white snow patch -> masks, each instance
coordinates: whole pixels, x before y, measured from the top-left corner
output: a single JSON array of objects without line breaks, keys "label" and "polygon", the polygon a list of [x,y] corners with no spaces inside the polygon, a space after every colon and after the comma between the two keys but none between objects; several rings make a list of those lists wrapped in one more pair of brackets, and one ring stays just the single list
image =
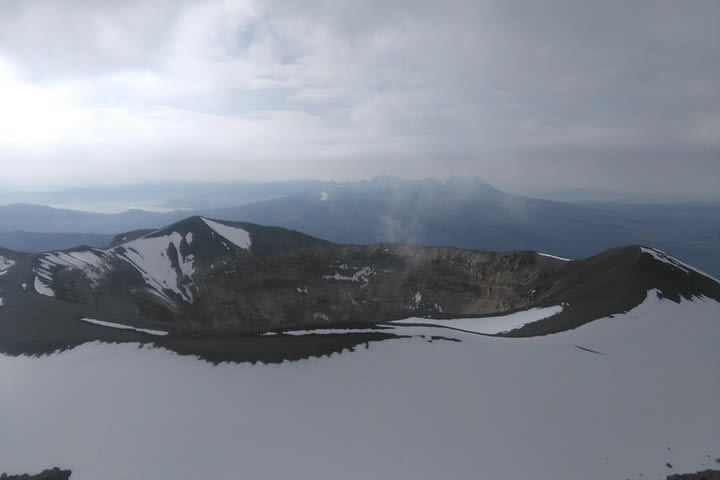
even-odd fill
[{"label": "white snow patch", "polygon": [[660,250],[646,247],[641,247],[642,252],[650,255],[657,260],[667,264],[674,268],[687,273],[694,271],[720,284],[720,280],[703,271],[696,268]]},{"label": "white snow patch", "polygon": [[328,193],[326,192],[321,192],[320,200],[323,201],[327,200],[328,198]]},{"label": "white snow patch", "polygon": [[202,219],[210,228],[230,242],[243,249],[249,249],[251,245],[251,239],[249,233],[241,228],[229,226],[203,218]]},{"label": "white snow patch", "polygon": [[0,255],[0,275],[6,273],[11,267],[15,265],[15,261],[7,257]]},{"label": "white snow patch", "polygon": [[[510,479],[598,480],[635,478],[660,479],[671,473],[692,472],[715,467],[720,426],[717,340],[720,336],[720,304],[714,301],[673,302],[650,297],[632,312],[593,322],[568,332],[530,339],[491,338],[444,329],[443,336],[455,336],[461,343],[410,338],[373,343],[342,354],[277,365],[209,363],[136,344],[87,344],[62,353],[38,358],[0,356],[1,410],[0,464],[7,473],[37,472],[54,465],[72,467],[72,480],[141,478],[236,478],[239,470],[254,478],[285,478],[309,471],[317,479],[365,480],[375,478],[426,480],[444,478],[479,478]],[[434,327],[397,327],[412,334],[433,334]],[[599,355],[577,349],[577,345],[605,353]],[[323,446],[322,459],[318,461],[318,444]]]},{"label": "white snow patch", "polygon": [[34,287],[37,293],[50,297],[55,297],[55,292],[48,286],[40,280],[40,279],[36,274],[34,282]]},{"label": "white snow patch", "polygon": [[480,318],[464,318],[443,320],[439,319],[428,319],[415,317],[401,320],[393,321],[392,324],[415,324],[439,326],[462,330],[470,332],[486,334],[496,334],[506,332],[523,326],[530,323],[550,317],[562,311],[562,306],[554,306],[543,308],[534,308],[501,316],[486,317]]},{"label": "white snow patch", "polygon": [[0,297],[0,306],[3,306],[4,304],[4,298],[2,297]]},{"label": "white snow patch", "polygon": [[563,261],[571,261],[571,259],[566,258],[553,255],[545,253],[538,252],[537,251],[538,255],[551,258],[556,259]]},{"label": "white snow patch", "polygon": [[52,280],[52,270],[57,267],[77,269],[82,271],[94,286],[109,267],[106,260],[106,253],[99,250],[90,250],[88,251],[62,252],[52,252],[44,254],[38,260],[40,266],[35,268],[35,273],[48,281]]},{"label": "white snow patch", "polygon": [[327,314],[320,312],[316,312],[314,313],[313,314],[313,319],[315,320],[319,320],[330,321],[330,319]]},{"label": "white snow patch", "polygon": [[[192,303],[194,299],[191,288],[195,257],[191,254],[183,257],[180,247],[184,238],[188,245],[194,240],[191,231],[184,236],[177,232],[166,235],[154,236],[156,232],[107,250],[91,250],[79,252],[49,252],[40,257],[35,272],[45,282],[52,283],[52,270],[58,267],[78,269],[84,273],[94,286],[110,267],[110,260],[120,259],[131,264],[142,275],[149,292],[172,304],[177,299],[169,296],[166,291],[173,291],[185,301]],[[174,268],[167,251],[172,247],[177,251],[179,269]]]},{"label": "white snow patch", "polygon": [[44,280],[51,282],[52,280],[52,275],[48,271],[41,269],[36,269],[36,274]]},{"label": "white snow patch", "polygon": [[[180,246],[183,236],[177,232],[173,232],[169,235],[139,238],[114,249],[116,255],[132,264],[142,275],[147,285],[167,301],[174,301],[165,294],[163,290],[169,290],[178,294],[186,301],[191,303],[194,299],[188,284],[194,272],[194,256],[183,257],[180,253]],[[167,253],[171,244],[177,250],[180,272],[176,271]]]},{"label": "white snow patch", "polygon": [[110,322],[103,321],[87,318],[81,318],[82,321],[93,324],[111,328],[132,330],[158,336],[163,336],[168,334],[168,332],[159,330],[147,329],[134,327],[127,325]]},{"label": "white snow patch", "polygon": [[[323,275],[321,279],[328,280],[347,281],[356,282],[360,282],[365,286],[366,286],[375,270],[371,267],[366,266],[361,268],[356,271],[350,276],[341,274],[336,272],[335,274],[331,275]],[[339,268],[342,270],[347,270],[347,266],[343,264]],[[341,267],[345,266],[345,268]]]}]

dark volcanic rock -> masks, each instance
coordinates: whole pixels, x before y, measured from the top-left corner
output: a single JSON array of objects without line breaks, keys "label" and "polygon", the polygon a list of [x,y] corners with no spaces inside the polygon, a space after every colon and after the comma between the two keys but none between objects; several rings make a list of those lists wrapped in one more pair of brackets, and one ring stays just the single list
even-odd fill
[{"label": "dark volcanic rock", "polygon": [[[155,341],[154,344],[183,355],[190,355],[215,364],[223,362],[241,362],[271,364],[327,356],[345,351],[353,351],[368,348],[371,343],[393,339],[410,338],[405,336],[379,330],[375,332],[344,332],[319,334],[291,335],[283,334],[256,336],[235,335],[231,336],[171,336]],[[436,337],[431,340],[450,340],[440,337]]]},{"label": "dark volcanic rock", "polygon": [[[77,305],[80,316],[127,324],[152,327],[180,333],[259,332],[278,329],[353,324],[368,324],[411,316],[480,315],[526,308],[534,303],[528,295],[528,286],[551,276],[564,262],[527,252],[483,252],[450,248],[381,244],[370,246],[339,245],[288,230],[243,223],[214,222],[196,216],[133,239],[106,250],[85,249],[50,253],[36,257],[33,265],[41,283],[54,291],[56,301]],[[237,245],[229,238],[234,234],[245,235],[251,245]]]},{"label": "dark volcanic rock", "polygon": [[61,470],[56,467],[50,470],[46,470],[36,475],[23,474],[21,475],[9,475],[4,473],[0,475],[0,479],[5,480],[69,480],[71,475],[71,470]]},{"label": "dark volcanic rock", "polygon": [[704,470],[706,471],[695,472],[697,473],[675,474],[671,475],[667,477],[667,480],[720,480],[720,471],[714,470]]}]

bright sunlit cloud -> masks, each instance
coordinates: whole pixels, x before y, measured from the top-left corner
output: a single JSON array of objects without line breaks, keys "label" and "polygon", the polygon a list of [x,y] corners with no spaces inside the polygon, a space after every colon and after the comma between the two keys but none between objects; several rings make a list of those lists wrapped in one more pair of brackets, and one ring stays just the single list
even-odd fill
[{"label": "bright sunlit cloud", "polygon": [[9,66],[0,62],[0,145],[16,145],[30,147],[35,147],[55,143],[71,135],[79,120],[77,112],[73,110],[70,95],[66,89],[54,87],[41,87],[24,83],[17,78]]}]

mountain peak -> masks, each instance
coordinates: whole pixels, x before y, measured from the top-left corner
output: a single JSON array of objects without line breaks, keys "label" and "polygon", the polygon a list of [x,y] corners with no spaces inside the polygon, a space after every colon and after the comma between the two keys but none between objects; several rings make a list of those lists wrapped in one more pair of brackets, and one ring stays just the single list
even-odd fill
[{"label": "mountain peak", "polygon": [[61,252],[50,252],[41,256],[36,269],[35,287],[38,292],[54,297],[58,288],[62,289],[62,270],[69,268],[83,273],[89,283],[89,288],[96,288],[108,274],[118,270],[118,265],[132,277],[143,279],[146,291],[162,299],[169,305],[177,305],[182,302],[193,303],[197,290],[193,282],[193,275],[199,262],[212,262],[218,260],[227,262],[226,258],[233,258],[248,252],[252,245],[250,233],[237,224],[212,220],[203,217],[193,216],[157,230],[131,232],[119,238],[117,243],[105,250],[90,249]]},{"label": "mountain peak", "polygon": [[661,250],[655,248],[644,246],[639,246],[642,253],[648,255],[658,262],[660,262],[668,266],[670,269],[678,271],[690,276],[697,275],[705,278],[717,284],[720,284],[720,280],[705,272],[682,261],[677,258],[672,256]]},{"label": "mountain peak", "polygon": [[393,176],[385,175],[377,176],[368,181],[374,185],[386,188],[395,188],[406,184],[410,182],[410,181],[402,178]]},{"label": "mountain peak", "polygon": [[499,191],[480,177],[452,176],[444,179],[441,183],[445,186],[454,189],[458,188],[464,190],[472,189],[490,191]]}]

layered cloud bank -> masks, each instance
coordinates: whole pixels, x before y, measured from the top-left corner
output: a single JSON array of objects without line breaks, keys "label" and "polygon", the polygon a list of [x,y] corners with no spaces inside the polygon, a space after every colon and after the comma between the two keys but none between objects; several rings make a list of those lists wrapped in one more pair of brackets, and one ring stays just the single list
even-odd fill
[{"label": "layered cloud bank", "polygon": [[4,178],[23,184],[138,181],[154,175],[169,179],[286,178],[310,175],[324,178],[411,172],[418,175],[479,174],[500,185],[523,184],[518,175],[546,185],[600,181],[642,191],[663,187],[677,193],[711,189],[718,172],[717,154],[720,125],[720,93],[714,81],[720,69],[717,3],[667,4],[650,9],[615,1],[580,7],[557,1],[539,7],[532,2],[462,1],[441,8],[434,2],[367,2],[349,7],[321,1],[233,2],[203,2],[48,2],[31,1],[0,9],[0,149]]}]

